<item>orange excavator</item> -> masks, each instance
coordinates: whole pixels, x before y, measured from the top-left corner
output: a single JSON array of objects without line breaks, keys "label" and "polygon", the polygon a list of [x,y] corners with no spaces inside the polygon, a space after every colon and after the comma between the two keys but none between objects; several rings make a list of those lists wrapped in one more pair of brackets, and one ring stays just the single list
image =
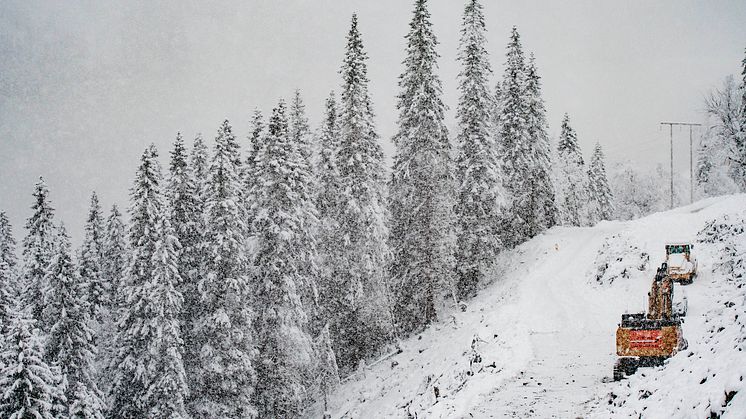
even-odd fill
[{"label": "orange excavator", "polygon": [[685,349],[687,344],[682,334],[682,315],[673,311],[673,302],[674,282],[669,273],[665,262],[657,271],[648,296],[648,313],[623,314],[616,333],[616,348],[618,357],[613,370],[613,378],[616,382],[627,376],[634,374],[639,367],[653,367],[662,365],[666,360],[681,350]]}]

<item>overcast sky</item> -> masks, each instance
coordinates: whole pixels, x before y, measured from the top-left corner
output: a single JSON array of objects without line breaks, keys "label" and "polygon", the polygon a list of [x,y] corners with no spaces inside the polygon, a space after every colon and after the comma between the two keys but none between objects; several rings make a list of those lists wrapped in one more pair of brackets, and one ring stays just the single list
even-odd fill
[{"label": "overcast sky", "polygon": [[[351,14],[357,12],[369,63],[369,76],[379,132],[389,155],[396,121],[395,98],[412,1],[394,0],[250,0],[215,2],[189,1],[47,1],[3,0],[0,4],[0,209],[8,212],[19,238],[28,215],[34,181],[42,174],[47,180],[58,217],[65,221],[78,244],[91,190],[97,190],[107,211],[113,202],[127,208],[128,193],[139,156],[146,145],[154,141],[164,159],[178,130],[189,140],[199,131],[212,138],[223,118],[229,118],[240,138],[247,136],[249,116],[254,107],[269,112],[280,96],[288,98],[296,87],[302,90],[313,126],[318,126],[325,96],[340,85],[338,73]],[[526,52],[534,52],[543,83],[552,137],[557,137],[562,114],[569,113],[586,155],[597,140],[601,141],[611,161],[631,159],[650,166],[668,159],[667,136],[657,126],[661,120],[701,121],[702,97],[727,75],[737,73],[746,48],[746,4],[743,0],[721,1],[483,1],[487,20],[490,57],[496,76],[501,76],[510,26],[518,25]],[[440,70],[451,128],[456,104],[457,48],[463,1],[430,0],[430,8],[440,45]],[[687,158],[684,147],[675,157],[682,167]],[[681,132],[676,141],[687,145],[689,137]]]}]

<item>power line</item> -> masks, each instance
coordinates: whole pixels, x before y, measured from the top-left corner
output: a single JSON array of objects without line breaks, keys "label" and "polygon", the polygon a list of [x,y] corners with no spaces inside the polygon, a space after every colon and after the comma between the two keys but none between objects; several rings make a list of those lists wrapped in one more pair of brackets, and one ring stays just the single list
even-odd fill
[{"label": "power line", "polygon": [[695,126],[700,126],[702,125],[697,123],[675,122],[661,122],[660,125],[668,125],[670,130],[670,189],[670,207],[673,208],[674,204],[674,192],[673,169],[673,126],[685,126],[689,127],[690,147],[690,202],[693,202],[693,192],[694,188],[693,173],[693,138],[692,131]]}]

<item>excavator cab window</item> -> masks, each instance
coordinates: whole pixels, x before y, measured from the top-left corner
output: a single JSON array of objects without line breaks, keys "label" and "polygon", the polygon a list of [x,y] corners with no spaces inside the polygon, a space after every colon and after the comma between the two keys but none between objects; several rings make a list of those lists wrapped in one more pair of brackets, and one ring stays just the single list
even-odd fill
[{"label": "excavator cab window", "polygon": [[675,254],[690,253],[690,245],[668,245],[666,246],[667,254],[670,254],[668,255]]}]

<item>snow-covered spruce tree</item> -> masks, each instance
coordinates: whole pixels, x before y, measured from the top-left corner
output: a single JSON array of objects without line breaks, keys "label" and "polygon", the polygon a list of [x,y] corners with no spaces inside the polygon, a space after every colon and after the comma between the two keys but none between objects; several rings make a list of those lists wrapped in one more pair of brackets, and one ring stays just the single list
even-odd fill
[{"label": "snow-covered spruce tree", "polygon": [[188,391],[182,357],[183,345],[180,323],[183,299],[177,287],[180,281],[177,251],[179,244],[169,220],[167,211],[163,210],[158,214],[156,225],[157,239],[153,256],[153,271],[150,279],[141,290],[140,302],[147,304],[145,312],[149,314],[148,335],[143,337],[147,345],[147,354],[152,358],[147,362],[150,377],[145,383],[145,390],[142,405],[148,406],[147,417],[167,419],[188,417],[185,407],[185,401]]},{"label": "snow-covered spruce tree", "polygon": [[169,221],[162,191],[162,176],[155,146],[151,145],[143,153],[131,194],[129,237],[131,253],[122,288],[125,296],[124,307],[118,326],[116,363],[109,416],[117,418],[185,418],[184,399],[187,392],[182,361],[181,348],[183,344],[180,336],[179,319],[181,314],[182,296],[176,288],[179,282],[176,253],[179,245]]},{"label": "snow-covered spruce tree", "polygon": [[24,306],[30,310],[33,319],[37,321],[37,325],[42,331],[47,332],[51,323],[43,319],[42,313],[44,306],[43,290],[47,288],[44,280],[45,272],[53,254],[56,235],[56,231],[53,221],[54,210],[51,206],[48,195],[49,191],[42,177],[37,181],[33,195],[35,200],[32,206],[33,213],[26,223],[26,236],[23,241],[23,296]]},{"label": "snow-covered spruce tree", "polygon": [[207,192],[207,183],[209,179],[209,151],[200,133],[195,138],[193,142],[189,163],[194,181],[194,185],[197,191],[196,197],[202,197],[204,202],[204,197]]},{"label": "snow-covered spruce tree", "polygon": [[280,102],[273,111],[262,151],[257,162],[259,192],[257,206],[259,210],[254,221],[257,243],[254,302],[256,312],[255,325],[258,353],[255,363],[257,382],[254,400],[260,417],[299,417],[310,392],[308,372],[312,371],[314,351],[311,339],[307,331],[309,321],[301,295],[302,287],[314,279],[306,277],[306,262],[316,257],[315,248],[305,246],[312,242],[304,237],[310,235],[306,221],[315,215],[311,192],[303,187],[309,183],[304,179],[310,176],[298,146],[289,136],[284,101]]},{"label": "snow-covered spruce tree", "polygon": [[117,300],[118,292],[127,263],[127,258],[126,227],[122,219],[122,215],[117,205],[113,205],[106,221],[103,248],[102,274],[109,285],[109,311],[115,311],[121,308],[121,304]]},{"label": "snow-covered spruce tree", "polygon": [[[178,251],[177,266],[181,281],[178,286],[184,300],[180,321],[182,338],[184,342],[183,360],[187,378],[190,380],[195,376],[199,347],[194,343],[195,339],[193,325],[197,316],[198,303],[199,299],[198,286],[202,266],[203,237],[201,228],[204,215],[202,211],[203,206],[200,198],[196,180],[193,176],[188,160],[188,155],[182,135],[178,133],[170,154],[169,177],[166,193],[168,199],[171,225],[178,241],[181,246]],[[194,387],[193,383],[189,382],[190,388]]]},{"label": "snow-covered spruce tree", "polygon": [[316,352],[318,355],[316,370],[317,384],[322,395],[324,404],[324,410],[327,411],[328,405],[328,395],[339,385],[340,381],[339,373],[335,353],[332,346],[331,335],[327,323],[322,329],[315,342]]},{"label": "snow-covered spruce tree", "polygon": [[13,235],[12,226],[5,212],[0,212],[0,262],[5,262],[12,271],[17,267],[16,244],[16,241]]},{"label": "snow-covered spruce tree", "polygon": [[59,403],[64,400],[62,380],[58,369],[49,366],[43,359],[41,339],[34,327],[34,322],[20,306],[16,306],[5,339],[5,344],[0,354],[4,366],[0,374],[0,386],[3,390],[0,394],[0,417],[7,418],[30,419],[56,419],[64,416],[64,405]]},{"label": "snow-covered spruce tree", "polygon": [[2,348],[2,337],[7,331],[13,309],[20,290],[18,288],[16,266],[17,262],[16,257],[16,243],[13,236],[12,227],[4,211],[0,213],[0,348]]},{"label": "snow-covered spruce tree", "polygon": [[196,304],[192,345],[196,346],[194,353],[197,357],[190,378],[191,392],[189,410],[192,417],[207,418],[236,418],[253,417],[256,413],[251,401],[255,379],[252,361],[253,339],[251,330],[252,300],[250,285],[250,268],[246,245],[244,212],[241,199],[240,158],[239,146],[227,119],[219,128],[206,186],[206,220],[204,258],[204,272],[197,287],[199,298]]},{"label": "snow-covered spruce tree", "polygon": [[584,168],[584,162],[575,131],[570,125],[569,117],[566,113],[562,122],[561,132],[557,152],[557,162],[555,179],[557,190],[557,204],[559,209],[560,221],[561,225],[582,226],[588,224],[587,209],[588,201],[587,174]]},{"label": "snow-covered spruce tree", "polygon": [[588,171],[589,186],[588,190],[590,202],[590,217],[591,225],[603,220],[611,220],[614,213],[612,203],[613,199],[607,177],[605,163],[605,157],[600,143],[596,143]]},{"label": "snow-covered spruce tree", "polygon": [[451,146],[444,120],[441,83],[436,73],[438,55],[436,51],[437,42],[426,6],[426,0],[416,0],[407,40],[405,69],[399,80],[400,91],[397,107],[399,111],[398,130],[393,139],[396,146],[390,190],[391,226],[390,241],[393,254],[391,273],[396,301],[394,311],[398,328],[404,335],[420,331],[436,320],[436,296],[441,286],[452,287],[453,267],[452,219],[454,178],[452,172]]},{"label": "snow-covered spruce tree", "polygon": [[[16,278],[13,270],[6,261],[0,260],[0,349],[3,349],[3,338],[8,330],[13,310],[16,305],[17,294],[14,289],[14,284],[13,282]],[[4,365],[0,361],[0,366]]]},{"label": "snow-covered spruce tree", "polygon": [[[331,92],[325,103],[325,117],[320,131],[319,148],[319,156],[315,170],[315,174],[318,180],[318,192],[316,196],[316,205],[321,225],[322,234],[333,233],[338,227],[326,223],[336,224],[336,219],[340,185],[339,172],[336,162],[336,157],[340,142],[340,125],[336,99],[333,91]],[[319,247],[319,252],[324,254],[328,252],[320,240]]]},{"label": "snow-covered spruce tree", "polygon": [[85,227],[85,237],[80,251],[79,266],[79,273],[82,283],[86,289],[88,306],[91,319],[97,322],[102,321],[103,311],[110,307],[110,286],[107,279],[103,274],[103,259],[104,225],[102,213],[97,194],[93,192],[91,196],[90,205]]},{"label": "snow-covered spruce tree", "polygon": [[256,209],[254,205],[256,200],[257,187],[256,183],[257,177],[256,169],[257,165],[257,160],[260,154],[262,146],[262,139],[264,135],[265,125],[263,115],[260,110],[256,109],[252,114],[251,123],[251,130],[246,160],[241,174],[244,192],[244,206],[247,214],[246,221],[247,234],[252,236],[251,225]]},{"label": "snow-covered spruce tree", "polygon": [[551,147],[548,134],[548,128],[544,103],[541,93],[541,83],[533,53],[530,54],[526,78],[527,112],[528,137],[530,141],[531,159],[533,164],[530,183],[531,189],[528,208],[529,210],[528,219],[531,220],[528,231],[529,237],[533,237],[545,230],[554,226],[557,222],[557,210],[555,202],[555,196],[554,185],[552,180]]},{"label": "snow-covered spruce tree", "polygon": [[457,111],[459,130],[457,139],[458,153],[456,164],[457,198],[455,209],[457,223],[456,280],[457,297],[462,300],[476,295],[477,286],[484,278],[501,248],[499,233],[499,211],[504,199],[499,171],[498,157],[495,140],[491,134],[490,122],[493,99],[488,88],[488,79],[491,73],[486,47],[485,26],[481,3],[476,0],[469,0],[464,10],[458,59],[462,66],[459,81],[460,94]]},{"label": "snow-covered spruce tree", "polygon": [[[72,259],[70,241],[64,226],[60,226],[56,251],[48,268],[46,278],[49,287],[45,310],[45,314],[54,320],[45,345],[44,359],[49,365],[59,365],[65,386],[65,398],[69,407],[74,406],[79,416],[72,416],[72,410],[68,413],[70,417],[103,418],[104,405],[99,391],[95,382],[92,378],[95,349],[93,331],[89,325],[90,309],[86,297],[89,285],[76,271]],[[81,416],[83,404],[90,416]]]},{"label": "snow-covered spruce tree", "polygon": [[261,152],[265,129],[264,118],[262,113],[259,109],[255,109],[251,117],[251,132],[248,139],[249,141],[246,159],[241,172],[241,182],[243,185],[243,194],[244,198],[243,205],[246,216],[244,222],[246,230],[245,234],[250,240],[254,233],[252,230],[252,224],[255,214],[258,209],[256,206],[256,196],[258,192],[257,176],[257,160]]},{"label": "snow-covered spruce tree", "polygon": [[[194,213],[203,215],[194,219],[195,222],[193,234],[197,237],[201,238],[202,243],[201,250],[194,255],[201,259],[197,262],[198,269],[203,269],[205,261],[204,240],[206,229],[206,205],[208,189],[208,184],[210,177],[210,170],[209,151],[203,140],[201,134],[198,134],[194,140],[190,156],[189,165],[193,180],[194,192]],[[203,273],[197,273],[197,276],[203,276]]]},{"label": "snow-covered spruce tree", "polygon": [[537,229],[534,224],[536,222],[532,194],[535,190],[533,171],[536,166],[529,134],[529,104],[527,88],[527,69],[518,31],[513,27],[507,48],[505,70],[501,87],[499,108],[500,112],[497,118],[497,127],[498,147],[501,158],[502,177],[506,192],[508,203],[503,216],[503,227],[502,240],[505,247],[513,247],[528,239]]},{"label": "snow-covered spruce tree", "polygon": [[200,366],[199,353],[201,346],[200,339],[196,334],[195,327],[200,316],[201,298],[201,293],[198,288],[200,280],[205,277],[208,258],[208,245],[206,241],[207,229],[207,205],[210,177],[210,154],[201,134],[197,134],[193,142],[189,158],[189,168],[191,172],[193,187],[193,224],[192,228],[193,266],[191,281],[182,279],[181,289],[185,302],[182,312],[182,337],[185,341],[183,358],[187,381],[190,392],[187,398],[187,412],[194,417],[193,401],[197,394],[193,389],[198,387],[197,380]]},{"label": "snow-covered spruce tree", "polygon": [[311,175],[313,170],[312,157],[312,138],[304,104],[299,90],[296,90],[288,112],[288,131],[290,140],[301,156],[302,170],[310,176],[299,177],[295,189],[304,193],[310,197],[309,210],[306,214],[306,218],[302,221],[304,234],[298,236],[298,240],[305,241],[300,246],[304,249],[313,249],[313,257],[309,257],[310,253],[302,253],[302,275],[298,278],[305,278],[307,282],[298,283],[302,303],[309,318],[309,331],[313,334],[318,333],[321,327],[318,309],[318,292],[317,287],[318,269],[316,251],[316,235],[318,228],[318,216],[314,199],[317,193],[317,186],[316,179]]},{"label": "snow-covered spruce tree", "polygon": [[246,161],[244,168],[246,176],[248,176],[254,173],[258,157],[260,152],[262,139],[264,135],[265,127],[263,115],[259,109],[255,109],[252,115],[251,124],[251,133],[249,137],[249,146]]},{"label": "snow-covered spruce tree", "polygon": [[375,128],[373,109],[368,89],[367,58],[357,24],[357,17],[353,15],[350,30],[347,37],[347,47],[340,72],[343,78],[339,117],[339,141],[335,157],[338,179],[335,218],[338,229],[336,233],[337,254],[333,259],[330,281],[325,288],[325,306],[330,315],[330,326],[339,364],[344,372],[350,372],[364,359],[375,355],[385,343],[391,339],[392,332],[386,268],[390,259],[387,238],[383,154]]},{"label": "snow-covered spruce tree", "polygon": [[319,276],[318,289],[319,293],[320,317],[329,322],[341,319],[338,307],[343,300],[345,294],[343,287],[345,280],[336,274],[337,268],[342,263],[340,258],[344,257],[345,244],[341,242],[338,217],[339,213],[340,193],[340,182],[339,173],[336,162],[336,155],[340,144],[339,115],[333,91],[326,101],[326,110],[323,123],[320,130],[319,147],[319,156],[315,170],[315,175],[318,180],[318,187],[316,197],[316,207],[319,215],[319,221],[317,239],[317,249],[319,261]]},{"label": "snow-covered spruce tree", "polygon": [[[117,206],[113,204],[105,226],[105,236],[103,244],[102,275],[109,287],[108,305],[102,312],[102,319],[95,338],[97,348],[95,361],[94,373],[99,390],[104,394],[108,394],[111,386],[111,373],[110,368],[116,352],[116,325],[124,306],[123,295],[121,288],[127,260],[126,228],[122,219],[122,215]],[[81,408],[88,406],[81,401]]]},{"label": "snow-covered spruce tree", "polygon": [[303,158],[309,168],[311,167],[311,163],[312,149],[310,128],[300,90],[296,89],[289,110],[289,132],[291,140],[297,144]]},{"label": "snow-covered spruce tree", "polygon": [[[170,155],[169,180],[166,191],[169,205],[171,225],[181,246],[179,253],[179,273],[184,284],[191,284],[183,289],[195,288],[199,250],[202,240],[196,230],[203,215],[200,211],[198,192],[195,180],[188,162],[188,157],[183,138],[179,132],[176,138]],[[185,301],[191,304],[191,299],[184,295]]]}]

